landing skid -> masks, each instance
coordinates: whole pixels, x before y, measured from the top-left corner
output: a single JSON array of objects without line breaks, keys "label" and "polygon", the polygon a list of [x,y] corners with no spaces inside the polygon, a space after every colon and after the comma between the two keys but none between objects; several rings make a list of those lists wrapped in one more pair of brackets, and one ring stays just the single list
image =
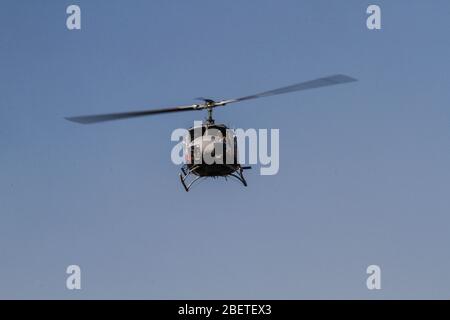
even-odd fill
[{"label": "landing skid", "polygon": [[[206,178],[209,176],[199,176],[194,173],[197,168],[198,167],[193,167],[189,169],[185,166],[184,165],[181,169],[182,173],[179,174],[180,180],[187,193],[190,189],[193,184],[197,181],[202,178]],[[243,175],[243,170],[247,170],[252,168],[249,166],[239,166],[239,169],[238,169],[234,172],[228,175],[222,176],[226,179],[229,176],[233,177],[239,181],[246,187],[248,185]],[[188,177],[195,174],[195,178],[191,180],[191,181],[187,183]],[[216,178],[220,176],[210,176]]]}]

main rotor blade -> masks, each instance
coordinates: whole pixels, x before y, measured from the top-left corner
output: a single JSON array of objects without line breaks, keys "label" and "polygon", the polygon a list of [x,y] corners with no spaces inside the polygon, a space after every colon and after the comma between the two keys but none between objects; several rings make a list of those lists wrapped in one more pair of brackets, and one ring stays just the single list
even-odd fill
[{"label": "main rotor blade", "polygon": [[242,97],[234,99],[226,100],[218,102],[218,105],[222,105],[253,99],[265,97],[287,93],[296,91],[300,91],[322,87],[352,82],[357,81],[357,80],[351,77],[344,75],[333,75],[331,76],[325,77],[284,87],[256,94]]},{"label": "main rotor blade", "polygon": [[176,107],[159,109],[140,111],[128,112],[107,114],[93,115],[70,117],[66,118],[66,120],[82,124],[90,124],[109,121],[125,119],[159,114],[177,112],[186,111],[197,110],[200,105],[191,105],[189,106],[180,106]]}]

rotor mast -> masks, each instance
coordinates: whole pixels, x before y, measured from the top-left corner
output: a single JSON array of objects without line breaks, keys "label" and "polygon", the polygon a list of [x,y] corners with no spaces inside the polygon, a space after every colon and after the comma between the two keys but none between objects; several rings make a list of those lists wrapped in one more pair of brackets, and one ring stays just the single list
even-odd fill
[{"label": "rotor mast", "polygon": [[206,120],[206,124],[211,125],[215,123],[214,119],[212,117],[212,107],[207,107],[207,109],[208,115]]},{"label": "rotor mast", "polygon": [[211,99],[207,99],[203,98],[203,99],[205,102],[204,107],[207,111],[207,116],[205,124],[210,125],[214,124],[215,122],[213,118],[212,117],[213,108],[217,106],[217,102]]}]

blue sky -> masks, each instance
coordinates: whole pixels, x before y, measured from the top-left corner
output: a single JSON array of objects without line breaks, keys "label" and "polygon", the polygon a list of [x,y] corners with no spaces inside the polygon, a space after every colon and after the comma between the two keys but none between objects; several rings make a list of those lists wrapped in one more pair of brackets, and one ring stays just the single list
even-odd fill
[{"label": "blue sky", "polygon": [[[358,298],[449,298],[450,234],[449,62],[450,46],[448,39],[450,5],[448,1],[290,1],[125,1],[1,1],[0,16],[0,298],[126,298],[150,299],[245,298],[249,299]],[[182,113],[84,127],[64,120],[64,116],[145,109],[192,103],[194,97],[205,96],[217,99],[240,96],[336,73],[344,73],[359,79],[357,83],[245,102],[217,110],[214,117],[233,128],[280,128],[280,172],[274,176],[260,176],[258,168],[247,173],[248,189],[234,182],[206,181],[185,194],[178,180],[178,168],[170,160],[172,129],[188,127],[205,116],[201,113]],[[82,291],[68,291],[65,287],[67,265],[78,264],[82,270]],[[66,30],[66,6],[77,3],[82,9],[82,31]],[[366,27],[366,7],[376,3],[382,8],[382,31],[369,31]],[[366,290],[366,268],[373,263],[382,268],[382,291]]]}]

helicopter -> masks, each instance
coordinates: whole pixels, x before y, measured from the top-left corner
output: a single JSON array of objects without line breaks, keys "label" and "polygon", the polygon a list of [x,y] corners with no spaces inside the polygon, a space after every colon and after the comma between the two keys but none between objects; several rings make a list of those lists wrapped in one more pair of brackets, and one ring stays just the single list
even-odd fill
[{"label": "helicopter", "polygon": [[[207,114],[206,120],[199,126],[188,129],[188,133],[183,141],[183,146],[185,151],[186,163],[182,166],[179,178],[187,193],[194,183],[200,179],[205,178],[233,177],[241,182],[243,186],[248,186],[242,171],[252,168],[240,164],[238,160],[237,139],[226,125],[216,123],[212,116],[213,109],[231,104],[259,98],[329,86],[353,82],[358,80],[349,76],[341,74],[337,74],[304,82],[238,98],[215,101],[207,98],[197,98],[201,103],[188,105],[138,111],[69,117],[64,119],[81,124],[91,124],[109,121],[141,117],[160,114],[180,112],[206,110]],[[206,161],[205,154],[209,154],[213,161]]]}]

